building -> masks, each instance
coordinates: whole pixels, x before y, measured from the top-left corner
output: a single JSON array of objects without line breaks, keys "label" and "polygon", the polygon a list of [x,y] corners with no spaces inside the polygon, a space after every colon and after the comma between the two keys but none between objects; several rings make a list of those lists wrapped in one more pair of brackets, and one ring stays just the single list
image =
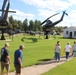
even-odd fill
[{"label": "building", "polygon": [[64,28],[63,37],[66,38],[76,38],[76,27],[70,26],[72,27],[69,27],[65,29]]}]

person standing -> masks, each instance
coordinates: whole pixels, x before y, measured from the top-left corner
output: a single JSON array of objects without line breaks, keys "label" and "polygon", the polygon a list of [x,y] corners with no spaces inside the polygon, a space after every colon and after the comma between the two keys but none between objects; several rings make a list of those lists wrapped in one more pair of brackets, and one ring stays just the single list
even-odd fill
[{"label": "person standing", "polygon": [[21,75],[22,62],[23,53],[21,52],[24,50],[24,46],[22,44],[21,46],[20,44],[19,49],[16,50],[14,54],[14,66],[16,70],[16,75]]},{"label": "person standing", "polygon": [[72,54],[75,58],[76,56],[76,42],[74,40],[74,43],[72,47],[72,51],[73,49]]},{"label": "person standing", "polygon": [[53,36],[55,40],[56,38],[56,33],[54,29],[53,31]]},{"label": "person standing", "polygon": [[60,45],[60,41],[57,41],[56,45],[55,45],[56,47],[59,43]]},{"label": "person standing", "polygon": [[[57,45],[61,43],[58,41],[57,42],[55,45],[55,47],[56,49],[56,46],[59,46]],[[54,58],[52,59],[55,59],[55,50],[54,53]]]},{"label": "person standing", "polygon": [[58,43],[55,47],[55,59],[56,61],[60,61],[60,54],[61,50],[60,43]]},{"label": "person standing", "polygon": [[3,73],[5,67],[6,71],[6,75],[8,75],[10,67],[10,58],[8,49],[9,45],[8,43],[5,43],[5,45],[1,50],[1,75],[5,75]]},{"label": "person standing", "polygon": [[66,44],[64,51],[65,49],[66,55],[66,61],[68,61],[69,55],[69,54],[71,51],[71,46],[69,42],[68,41],[67,46]]}]

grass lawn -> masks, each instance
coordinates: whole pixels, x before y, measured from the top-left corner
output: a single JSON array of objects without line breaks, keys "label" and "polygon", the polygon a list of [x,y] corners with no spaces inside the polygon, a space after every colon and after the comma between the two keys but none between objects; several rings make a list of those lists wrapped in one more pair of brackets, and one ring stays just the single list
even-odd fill
[{"label": "grass lawn", "polygon": [[[62,55],[66,54],[64,52],[64,48],[67,42],[68,42],[72,43],[70,44],[73,45],[73,41],[74,43],[75,39],[64,39],[60,36],[56,36],[58,37],[55,39],[51,36],[50,35],[49,39],[45,39],[44,36],[40,36],[40,39],[39,36],[33,36],[25,35],[19,34],[21,35],[15,36],[13,37],[13,41],[8,41],[9,45],[10,44],[9,48],[11,60],[11,66],[10,64],[11,68],[10,67],[11,70],[9,71],[14,71],[14,64],[13,66],[14,58],[14,52],[17,48],[18,50],[19,45],[22,44],[26,47],[25,48],[23,52],[23,67],[28,66],[29,66],[40,63],[41,62],[52,59],[54,56],[54,48],[57,41],[60,41],[62,50],[61,52],[61,56]],[[3,47],[6,41],[4,41],[0,40],[0,49]],[[6,37],[7,39],[9,38],[7,37]]]},{"label": "grass lawn", "polygon": [[51,70],[41,75],[76,75],[76,70],[75,72],[76,68],[76,58],[74,58],[74,59],[67,62],[54,68]]}]

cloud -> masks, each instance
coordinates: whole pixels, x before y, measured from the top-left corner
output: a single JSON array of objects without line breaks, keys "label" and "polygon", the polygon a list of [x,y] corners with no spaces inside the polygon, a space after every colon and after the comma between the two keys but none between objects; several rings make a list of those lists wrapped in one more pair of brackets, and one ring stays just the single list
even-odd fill
[{"label": "cloud", "polygon": [[[41,17],[46,18],[50,16],[59,12],[59,13],[63,13],[61,12],[69,8],[72,4],[71,4],[69,0],[69,2],[65,1],[57,0],[37,0],[39,1],[33,0],[20,0],[30,5],[32,5],[38,9],[38,16]],[[55,18],[56,21],[58,19],[62,16],[60,15],[58,16],[56,17],[58,18]],[[53,20],[54,20],[54,19],[53,19]]]},{"label": "cloud", "polygon": [[47,1],[41,0],[36,1],[38,0],[20,0],[30,5],[37,6],[35,7],[41,8],[45,8],[46,7],[46,3],[45,2]]},{"label": "cloud", "polygon": [[72,25],[76,26],[76,10],[71,10],[68,17],[69,17],[69,21]]},{"label": "cloud", "polygon": [[59,13],[61,13],[57,15],[50,19],[54,21],[55,21],[60,19],[62,14],[62,11],[66,10],[66,11],[69,15],[64,17],[64,20],[56,26],[61,26],[59,25],[63,26],[67,26],[74,25],[76,24],[76,16],[75,18],[76,14],[76,10],[74,8],[75,3],[76,5],[76,0],[37,0],[39,1],[35,0],[19,0],[22,1],[26,4],[30,5],[36,8],[35,10],[37,10],[37,14],[32,14],[31,10],[30,13],[26,13],[19,11],[21,10],[15,10],[18,12],[15,14],[13,14],[13,17],[19,20],[23,20],[22,21],[26,18],[30,20],[30,19],[34,20],[35,18],[39,19],[37,18],[42,18],[40,20],[42,21],[46,19],[48,17],[54,14]]},{"label": "cloud", "polygon": [[[30,20],[34,18],[34,15],[30,13],[25,13],[18,10],[13,10],[17,12],[15,13],[10,13],[9,16],[12,15],[14,19],[24,21],[25,19],[26,18]],[[10,10],[12,10],[11,8]]]},{"label": "cloud", "polygon": [[[63,21],[62,21],[58,24],[55,26],[69,26],[67,27],[72,26],[76,26],[76,16],[75,18],[76,14],[76,10],[70,10],[72,11],[68,12],[68,16],[66,15],[64,16]],[[58,13],[58,12],[54,11],[45,10],[39,9],[39,13],[40,11],[39,16],[43,16],[43,20],[41,21],[43,21],[50,16],[54,14]],[[57,15],[53,17],[49,19],[54,22],[60,19],[62,15],[63,12],[59,12],[59,13],[58,15]],[[67,12],[67,11],[66,10],[66,12]]]},{"label": "cloud", "polygon": [[24,2],[30,5],[32,5],[36,7],[45,9],[46,8],[52,10],[63,10],[68,8],[71,4],[65,1],[57,0],[37,0],[39,1],[33,0],[21,0]]},{"label": "cloud", "polygon": [[76,0],[67,0],[72,4],[76,4]]}]

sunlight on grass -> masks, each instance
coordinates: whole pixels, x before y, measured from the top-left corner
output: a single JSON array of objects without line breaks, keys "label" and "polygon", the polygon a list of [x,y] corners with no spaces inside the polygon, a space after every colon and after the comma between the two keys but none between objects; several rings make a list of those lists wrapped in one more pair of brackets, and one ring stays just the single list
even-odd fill
[{"label": "sunlight on grass", "polygon": [[[56,36],[56,39],[55,39],[51,36],[49,36],[49,39],[45,39],[45,37],[43,36],[37,36],[39,35],[34,36],[19,34],[14,36],[13,37],[13,41],[12,41],[12,37],[10,37],[10,39],[11,41],[4,41],[0,40],[0,49],[4,46],[5,42],[8,42],[10,44],[9,48],[11,60],[11,66],[10,64],[11,68],[11,71],[14,71],[14,63],[13,65],[14,59],[14,52],[17,48],[18,50],[18,48],[20,44],[24,44],[25,48],[23,52],[23,67],[33,65],[41,62],[43,62],[39,60],[43,60],[47,59],[45,60],[52,59],[54,56],[54,49],[55,45],[58,40],[60,41],[61,49],[61,56],[65,54],[64,52],[64,48],[67,42],[69,41],[71,44],[72,45],[74,41],[74,39],[64,39],[60,36]],[[8,35],[6,38],[8,38],[9,39]]]}]

